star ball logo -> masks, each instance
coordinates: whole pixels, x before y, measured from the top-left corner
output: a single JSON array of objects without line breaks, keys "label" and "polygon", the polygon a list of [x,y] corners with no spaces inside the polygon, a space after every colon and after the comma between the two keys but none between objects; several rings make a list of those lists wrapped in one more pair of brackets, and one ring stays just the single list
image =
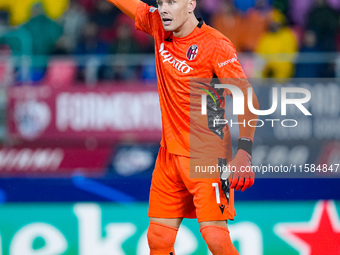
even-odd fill
[{"label": "star ball logo", "polygon": [[[267,116],[273,114],[277,110],[280,98],[281,116],[287,116],[287,105],[294,105],[306,116],[312,116],[312,114],[307,110],[303,104],[309,102],[311,98],[311,94],[310,91],[304,88],[294,87],[281,87],[281,99],[278,95],[278,87],[272,87],[272,104],[270,108],[266,110],[260,110],[255,108],[253,104],[253,90],[250,86],[247,90],[247,105],[250,112],[259,116]],[[234,122],[230,120],[218,118],[214,118],[213,123],[213,127],[220,125],[224,125],[228,123],[232,126],[235,125],[240,125],[254,127],[263,127],[266,122],[270,122],[272,127],[274,127],[275,123],[279,121],[283,127],[295,127],[298,125],[298,121],[294,119],[282,119],[284,120],[276,119],[252,119],[247,122],[245,120],[242,122]],[[245,101],[244,95],[241,89],[235,85],[225,84],[216,84],[214,88],[221,89],[227,89],[230,91],[233,98],[233,115],[244,115]],[[207,95],[208,94],[213,100],[217,107],[217,103],[215,97],[207,89],[199,88],[207,93],[207,94],[202,94],[201,97],[201,115],[207,115]],[[289,93],[302,94],[303,98],[288,98]],[[210,88],[216,95],[219,100],[220,98],[216,91],[211,86]]]},{"label": "star ball logo", "polygon": [[310,220],[306,222],[295,222],[279,223],[274,226],[274,231],[278,236],[297,250],[298,250],[300,255],[340,254],[340,221],[336,209],[334,201],[319,201],[316,205],[312,216]]}]

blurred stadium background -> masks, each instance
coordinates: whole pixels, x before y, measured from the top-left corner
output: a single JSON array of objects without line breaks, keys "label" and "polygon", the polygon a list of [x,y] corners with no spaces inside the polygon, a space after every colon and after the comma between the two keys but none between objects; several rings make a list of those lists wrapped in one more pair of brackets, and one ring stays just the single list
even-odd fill
[{"label": "blurred stadium background", "polygon": [[[0,255],[43,255],[68,254],[95,255],[148,254],[146,240],[148,195],[151,177],[161,135],[161,123],[158,99],[152,38],[135,30],[133,22],[104,0],[0,0]],[[340,0],[198,0],[197,15],[229,37],[238,50],[241,63],[258,96],[262,109],[269,109],[269,94],[271,87],[298,86],[311,90],[312,98],[306,106],[312,113],[313,117],[307,117],[293,110],[287,118],[298,119],[299,125],[294,129],[266,126],[257,129],[254,147],[254,165],[285,165],[326,164],[328,168],[340,163],[340,82]],[[241,255],[280,254],[336,254],[332,247],[340,242],[340,193],[339,170],[325,173],[315,171],[307,176],[291,175],[276,175],[269,178],[257,178],[253,187],[249,191],[236,193],[237,218],[230,225],[233,240]],[[176,245],[177,254],[210,254],[199,234],[198,224],[192,220],[186,220],[180,230]],[[279,119],[279,114],[274,113],[271,117]],[[154,1],[148,0],[148,4],[155,5]],[[235,130],[233,140],[238,138]]]}]

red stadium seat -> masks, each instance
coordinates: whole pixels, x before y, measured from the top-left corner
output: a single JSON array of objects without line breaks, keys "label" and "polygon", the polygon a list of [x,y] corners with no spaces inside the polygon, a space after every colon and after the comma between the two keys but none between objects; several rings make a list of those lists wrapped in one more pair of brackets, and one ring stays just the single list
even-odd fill
[{"label": "red stadium seat", "polygon": [[6,86],[11,84],[12,83],[14,79],[13,74],[14,76],[13,70],[13,66],[10,58],[11,52],[11,50],[9,46],[7,45],[0,45],[0,57],[1,55],[0,62],[0,87]]},{"label": "red stadium seat", "polygon": [[59,88],[63,87],[67,87],[73,84],[75,80],[77,70],[76,65],[76,63],[71,59],[54,59],[49,62],[49,63],[46,75],[46,79],[45,82],[47,85]]}]

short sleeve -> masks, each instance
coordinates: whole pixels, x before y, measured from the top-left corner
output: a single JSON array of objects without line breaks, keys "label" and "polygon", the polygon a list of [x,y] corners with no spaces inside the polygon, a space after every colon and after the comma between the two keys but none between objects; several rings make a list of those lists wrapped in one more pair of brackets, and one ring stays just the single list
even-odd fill
[{"label": "short sleeve", "polygon": [[140,2],[137,8],[135,22],[136,29],[140,30],[149,34],[154,37],[155,31],[159,25],[160,21],[159,12],[158,14],[158,9],[152,6],[150,6],[145,3],[141,1]]}]

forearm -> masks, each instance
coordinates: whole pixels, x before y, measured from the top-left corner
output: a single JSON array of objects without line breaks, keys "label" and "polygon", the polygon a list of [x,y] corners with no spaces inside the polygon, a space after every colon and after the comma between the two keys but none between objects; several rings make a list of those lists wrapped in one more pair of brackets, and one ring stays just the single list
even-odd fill
[{"label": "forearm", "polygon": [[[222,173],[221,179],[222,183],[226,182],[230,183],[230,188],[243,191],[252,186],[254,182],[255,175],[252,169],[252,148],[255,131],[256,121],[250,121],[251,127],[248,121],[257,119],[257,115],[253,113],[249,110],[248,103],[248,88],[242,90],[245,99],[244,106],[244,114],[238,116],[239,126],[239,130],[238,149],[236,154],[229,164],[229,169],[234,170],[228,173],[230,173],[228,180],[224,179]],[[257,98],[254,92],[252,90],[252,104],[255,109],[259,109],[259,106]]]},{"label": "forearm", "polygon": [[[251,126],[247,123],[251,120],[255,120],[257,119],[257,115],[253,113],[249,110],[248,103],[248,89],[246,89],[242,90],[245,100],[244,111],[244,115],[239,115],[238,117],[238,121],[245,124],[246,125],[240,124],[239,127],[239,138],[248,138],[253,141],[256,127],[256,121],[254,121],[250,122]],[[255,91],[252,91],[253,107],[258,110],[259,109],[259,105],[258,100],[254,92]]]},{"label": "forearm", "polygon": [[121,10],[124,13],[130,17],[130,18],[135,19],[135,15],[138,5],[140,1],[141,0],[106,0],[111,3]]}]

